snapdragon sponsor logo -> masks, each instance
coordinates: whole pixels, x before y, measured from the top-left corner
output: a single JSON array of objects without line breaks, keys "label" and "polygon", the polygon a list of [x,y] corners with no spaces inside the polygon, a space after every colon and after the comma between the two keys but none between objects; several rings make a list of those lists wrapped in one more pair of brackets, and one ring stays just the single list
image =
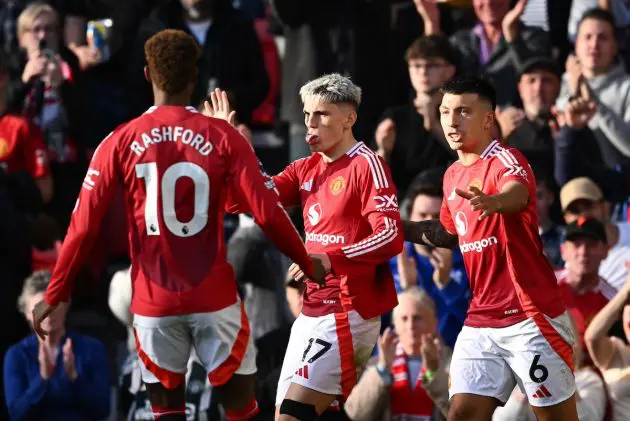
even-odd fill
[{"label": "snapdragon sponsor logo", "polygon": [[487,238],[486,238],[472,242],[465,242],[460,244],[460,249],[462,253],[465,253],[473,251],[480,253],[485,248],[498,243],[497,237],[492,236]]},{"label": "snapdragon sponsor logo", "polygon": [[306,233],[306,242],[318,243],[325,246],[331,244],[345,244],[345,238],[340,235],[333,235],[325,234],[317,233],[319,234],[311,233]]}]

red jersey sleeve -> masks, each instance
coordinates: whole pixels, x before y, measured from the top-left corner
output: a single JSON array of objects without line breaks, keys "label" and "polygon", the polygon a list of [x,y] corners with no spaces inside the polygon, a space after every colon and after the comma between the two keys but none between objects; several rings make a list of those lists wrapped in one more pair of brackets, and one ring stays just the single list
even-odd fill
[{"label": "red jersey sleeve", "polygon": [[22,139],[24,142],[23,154],[27,170],[35,180],[49,175],[48,153],[46,149],[42,133],[39,128],[31,124],[25,124],[23,127]]},{"label": "red jersey sleeve", "polygon": [[55,305],[69,300],[76,275],[82,267],[92,248],[93,243],[100,227],[103,217],[107,211],[112,198],[120,182],[119,168],[115,157],[120,156],[116,151],[117,140],[118,136],[115,131],[104,140],[95,152],[84,180],[72,215],[69,227],[49,284],[44,300],[50,305]]},{"label": "red jersey sleeve", "polygon": [[229,152],[230,194],[233,208],[246,209],[250,210],[256,222],[279,250],[289,257],[303,269],[308,276],[312,275],[312,265],[302,240],[286,212],[280,203],[271,178],[265,178],[260,168],[252,147],[235,129],[226,126],[225,131],[227,136],[226,143]]},{"label": "red jersey sleeve", "polygon": [[299,184],[299,178],[297,172],[297,167],[302,160],[298,160],[289,165],[279,174],[273,177],[273,180],[275,184],[282,203],[285,207],[291,207],[300,205]]},{"label": "red jersey sleeve", "polygon": [[451,195],[455,194],[455,187],[452,187],[449,182],[448,171],[444,174],[443,189],[443,198],[440,213],[440,222],[443,228],[450,233],[454,234],[457,232],[449,209],[447,200]]},{"label": "red jersey sleeve", "polygon": [[518,151],[512,148],[506,148],[500,153],[496,155],[492,167],[493,174],[492,174],[495,187],[498,193],[508,181],[517,181],[526,185],[531,192],[532,186],[535,190],[535,182],[532,170],[526,158]]},{"label": "red jersey sleeve", "polygon": [[344,247],[339,250],[328,253],[334,270],[336,261],[349,259],[354,262],[363,262],[378,265],[386,262],[392,257],[400,253],[403,247],[404,239],[397,200],[397,192],[388,167],[381,158],[373,154],[356,167],[359,172],[355,190],[361,199],[361,214],[369,223],[372,229],[372,234],[362,240]]}]

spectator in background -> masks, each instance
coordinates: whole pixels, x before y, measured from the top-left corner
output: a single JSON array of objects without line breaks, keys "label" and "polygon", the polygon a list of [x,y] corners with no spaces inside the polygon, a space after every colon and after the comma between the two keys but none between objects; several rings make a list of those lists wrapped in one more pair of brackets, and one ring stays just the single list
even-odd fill
[{"label": "spectator in background", "polygon": [[18,19],[18,41],[25,54],[20,70],[20,76],[13,79],[10,87],[11,107],[33,121],[42,131],[50,162],[52,177],[55,184],[64,188],[56,189],[48,210],[58,221],[65,232],[86,168],[82,161],[83,154],[79,152],[84,133],[84,121],[81,77],[76,59],[72,53],[61,46],[61,35],[58,28],[58,15],[52,7],[44,3],[34,2],[24,9]]},{"label": "spectator in background", "polygon": [[572,46],[567,37],[567,33],[568,23],[571,6],[571,0],[563,1],[541,0],[529,0],[521,17],[521,21],[527,26],[532,27],[538,27],[549,33],[550,42],[551,46],[552,58],[560,62],[564,62]]},{"label": "spectator in background", "polygon": [[49,202],[53,195],[53,182],[49,171],[48,156],[40,130],[22,116],[11,114],[6,103],[5,98],[9,76],[7,58],[5,54],[0,51],[0,167],[9,174],[23,171],[28,172],[37,184],[44,202]]},{"label": "spectator in background", "polygon": [[613,403],[613,421],[625,421],[630,419],[630,346],[625,342],[617,337],[607,336],[608,332],[618,319],[622,319],[626,342],[630,340],[630,281],[626,281],[615,297],[601,310],[591,322],[585,333],[585,341],[590,355],[597,368],[601,370]]},{"label": "spectator in background", "polygon": [[303,157],[310,156],[311,152],[305,140],[306,134],[302,104],[298,93],[301,86],[323,74],[338,73],[349,76],[363,91],[360,116],[353,130],[356,138],[368,142],[372,137],[378,121],[389,101],[390,94],[388,83],[392,71],[388,63],[390,35],[390,1],[342,0],[270,0],[274,13],[282,24],[286,41],[283,61],[281,101],[281,118],[289,123],[290,145],[290,162]]},{"label": "spectator in background", "polygon": [[[592,367],[585,366],[581,363],[583,359],[584,349],[580,341],[573,341],[573,358],[576,389],[576,398],[578,418],[581,421],[617,421],[617,418],[612,418],[612,405],[602,378]],[[520,391],[519,387],[515,387],[514,391],[503,407],[498,407],[493,416],[491,421],[536,421],[537,419],[525,395]],[[571,325],[572,332],[567,332],[575,338],[578,334],[573,319]]]},{"label": "spectator in background", "polygon": [[[511,0],[473,0],[473,7],[479,22],[474,28],[457,31],[451,38],[451,44],[460,53],[459,67],[463,73],[476,75],[483,74],[493,82],[497,89],[497,104],[503,107],[516,104],[518,99],[517,92],[512,87],[517,85],[518,71],[527,60],[533,57],[550,55],[548,34],[540,28],[525,26],[520,20],[528,0],[518,0],[511,10]],[[419,13],[423,16],[426,35],[440,33],[441,29],[439,25],[440,15],[434,0],[422,0],[419,4]]]},{"label": "spectator in background", "polygon": [[406,191],[414,177],[422,170],[438,166],[445,166],[454,160],[456,156],[446,142],[437,111],[442,96],[440,89],[444,82],[454,76],[456,59],[455,54],[447,39],[439,34],[419,38],[411,44],[406,53],[405,58],[408,64],[409,78],[413,87],[414,93],[408,104],[387,109],[384,114],[375,134],[377,153],[384,158],[391,168],[392,176],[400,197],[404,196]]},{"label": "spectator in background", "polygon": [[551,111],[560,91],[560,80],[561,74],[556,64],[552,59],[544,57],[535,57],[524,63],[519,75],[518,90],[522,105],[522,109],[512,106],[497,110],[496,114],[506,143],[522,152],[531,164],[535,172],[543,168],[547,170],[552,169],[554,164],[553,150],[554,142],[550,125],[553,116]]},{"label": "spectator in background", "polygon": [[617,290],[623,286],[629,273],[624,263],[630,259],[630,224],[624,222],[614,223],[610,221],[610,205],[605,200],[601,190],[592,180],[582,177],[572,180],[563,186],[560,192],[560,201],[565,222],[569,224],[575,221],[580,217],[587,217],[595,219],[602,223],[606,229],[606,236],[609,249],[607,257],[602,261],[598,274]]},{"label": "spectator in background", "polygon": [[[133,316],[130,310],[132,291],[132,284],[129,269],[117,272],[112,279],[109,289],[109,307],[118,320],[127,328],[129,353],[123,365],[119,385],[118,415],[117,419],[134,420],[149,420],[153,418],[150,402],[147,395],[146,388],[141,379],[141,369],[134,338],[133,323]],[[186,375],[186,413],[189,418],[197,421],[206,420],[216,420],[220,419],[217,399],[213,399],[212,388],[207,377],[205,368],[193,353],[188,363]]]},{"label": "spectator in background", "polygon": [[227,91],[233,108],[238,111],[239,118],[243,124],[250,124],[253,110],[265,100],[269,87],[269,81],[261,51],[261,47],[252,22],[242,11],[234,9],[230,0],[168,0],[154,10],[141,26],[136,44],[137,53],[130,69],[135,76],[138,89],[137,112],[144,112],[152,103],[152,95],[150,87],[143,79],[144,56],[140,52],[146,40],[159,31],[166,28],[183,30],[192,35],[198,42],[202,50],[196,87],[193,93],[192,102],[197,105],[216,88]]},{"label": "spectator in background", "polygon": [[[48,335],[45,340],[40,340],[33,334],[10,348],[4,356],[4,380],[6,403],[12,420],[38,419],[43,421],[54,420],[75,421],[100,420],[108,416],[110,409],[110,389],[111,385],[106,351],[102,343],[88,336],[65,330],[65,320],[66,306],[59,306],[44,323]],[[32,322],[32,311],[35,304],[42,299],[50,280],[50,272],[35,272],[25,280],[23,290],[19,300],[19,307],[29,322]]]},{"label": "spectator in background", "polygon": [[450,362],[451,350],[442,344],[438,334],[435,308],[429,296],[416,286],[398,295],[399,304],[394,308],[394,329],[387,328],[378,342],[378,357],[367,368],[345,402],[345,411],[351,420],[362,421],[381,421],[415,419],[445,420],[449,408],[448,395],[448,367]]},{"label": "spectator in background", "polygon": [[[438,330],[446,345],[453,347],[465,320],[471,293],[462,255],[458,248],[451,250],[440,248],[429,248],[425,246],[406,242],[402,253],[390,260],[390,267],[392,271],[398,292],[418,286],[422,288],[427,293],[434,303],[438,320]],[[422,184],[416,184],[411,187],[407,197],[405,211],[409,220],[416,222],[428,220],[438,220],[442,203],[443,194],[441,186]]]},{"label": "spectator in background", "polygon": [[577,337],[584,348],[584,334],[588,325],[595,316],[616,294],[616,290],[603,278],[598,273],[601,263],[606,257],[608,250],[605,227],[601,222],[591,218],[581,217],[566,226],[565,240],[561,246],[563,258],[566,264],[564,269],[556,272],[558,283],[566,305],[574,320],[578,333]]},{"label": "spectator in background", "polygon": [[553,110],[559,130],[555,137],[554,150],[554,169],[556,182],[563,185],[574,178],[581,177],[587,177],[594,180],[596,184],[603,186],[605,196],[613,203],[626,203],[628,196],[629,177],[628,168],[610,168],[604,163],[600,149],[594,133],[588,126],[596,111],[598,104],[591,98],[584,98],[577,96],[569,101],[563,112]]},{"label": "spectator in background", "polygon": [[626,168],[630,167],[630,77],[626,72],[622,63],[616,60],[618,49],[614,31],[614,20],[610,13],[601,9],[592,9],[583,16],[579,24],[574,56],[569,57],[566,64],[566,72],[563,76],[561,92],[557,102],[558,110],[563,111],[571,98],[578,97],[595,104],[594,113],[588,122],[588,126],[594,133],[604,162],[608,168]]},{"label": "spectator in background", "polygon": [[558,269],[564,266],[560,250],[560,245],[563,238],[563,231],[562,227],[555,223],[552,217],[553,206],[556,200],[556,193],[555,185],[551,179],[543,173],[539,172],[536,177],[537,186],[536,189],[539,231],[543,244],[544,252],[554,269]]}]

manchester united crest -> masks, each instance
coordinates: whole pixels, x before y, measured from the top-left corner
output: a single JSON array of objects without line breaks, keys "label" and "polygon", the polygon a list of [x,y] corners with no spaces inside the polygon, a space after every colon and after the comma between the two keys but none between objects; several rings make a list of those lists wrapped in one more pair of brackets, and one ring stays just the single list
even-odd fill
[{"label": "manchester united crest", "polygon": [[346,185],[346,181],[344,177],[340,176],[338,176],[331,181],[329,185],[330,192],[334,195],[337,195],[344,189]]}]

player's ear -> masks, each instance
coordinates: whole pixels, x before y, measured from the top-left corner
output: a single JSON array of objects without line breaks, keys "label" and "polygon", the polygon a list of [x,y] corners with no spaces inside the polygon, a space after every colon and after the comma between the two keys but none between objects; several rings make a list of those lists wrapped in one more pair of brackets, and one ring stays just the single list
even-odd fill
[{"label": "player's ear", "polygon": [[149,71],[148,66],[144,66],[143,70],[145,79],[146,80],[150,83],[151,83],[151,79]]},{"label": "player's ear", "polygon": [[486,113],[486,114],[484,122],[484,128],[489,132],[493,132],[495,125],[496,116],[493,110]]},{"label": "player's ear", "polygon": [[354,125],[357,119],[357,114],[356,110],[352,109],[347,113],[345,128],[347,129],[351,129]]}]

